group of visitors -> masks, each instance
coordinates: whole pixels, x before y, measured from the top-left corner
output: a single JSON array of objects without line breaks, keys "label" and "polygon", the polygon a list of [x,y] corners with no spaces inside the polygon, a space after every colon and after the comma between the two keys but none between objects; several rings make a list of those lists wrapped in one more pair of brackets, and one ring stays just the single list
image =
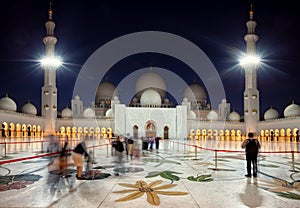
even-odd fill
[{"label": "group of visitors", "polygon": [[[152,137],[148,138],[142,137],[141,139],[137,138],[130,137],[128,135],[125,137],[117,136],[112,143],[112,153],[113,151],[116,158],[116,162],[117,164],[116,169],[122,169],[123,160],[123,153],[125,150],[127,158],[129,155],[131,159],[140,157],[140,150],[148,150],[148,146],[150,151],[153,150],[154,143],[157,150],[159,149],[159,143],[160,137]],[[261,145],[259,141],[255,138],[253,133],[249,131],[248,135],[248,139],[244,140],[241,147],[245,149],[247,165],[247,172],[246,177],[251,177],[252,175],[255,179],[257,176],[257,158],[259,149]],[[76,177],[78,180],[85,179],[82,174],[83,170],[83,156],[87,157],[89,161],[91,161],[91,157],[87,150],[85,140],[87,139],[83,139],[74,149],[72,153],[72,157],[75,165],[77,169]],[[66,149],[68,140],[67,139],[60,156],[61,160],[60,168],[64,171],[66,167]],[[117,171],[116,175],[120,174]],[[250,173],[252,168],[252,174]]]}]

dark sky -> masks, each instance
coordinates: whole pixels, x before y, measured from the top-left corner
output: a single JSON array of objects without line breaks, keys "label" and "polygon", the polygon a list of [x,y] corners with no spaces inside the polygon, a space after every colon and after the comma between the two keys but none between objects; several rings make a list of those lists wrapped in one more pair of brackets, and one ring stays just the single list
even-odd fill
[{"label": "dark sky", "polygon": [[[278,3],[277,1],[216,0],[204,1],[113,1],[87,0],[83,1],[53,0],[53,7],[54,12],[53,19],[56,24],[55,36],[59,39],[56,48],[56,54],[62,57],[65,64],[57,72],[58,102],[58,108],[60,112],[66,105],[70,106],[75,80],[82,66],[91,54],[104,44],[120,36],[139,31],[162,31],[178,35],[191,41],[205,52],[217,69],[224,84],[227,100],[231,103],[231,107],[241,114],[243,107],[244,75],[243,69],[238,66],[237,53],[245,50],[245,43],[243,39],[246,32],[245,24],[249,17],[250,3],[254,3],[254,13],[258,26],[256,31],[260,39],[257,44],[257,52],[263,57],[263,63],[258,72],[258,85],[260,93],[261,116],[271,106],[279,111],[282,117],[284,108],[293,102],[300,104],[300,71],[297,64],[300,59],[300,54],[297,50],[300,45],[300,40],[298,30],[300,18],[298,9],[294,1],[286,1]],[[2,2],[0,16],[1,20],[0,65],[1,70],[0,83],[0,96],[4,97],[6,93],[17,103],[19,112],[28,99],[40,110],[41,96],[41,88],[43,84],[43,71],[36,62],[44,53],[44,46],[42,39],[45,35],[44,24],[48,17],[47,13],[49,6],[49,0],[16,0]],[[187,83],[193,83],[195,76],[186,65],[176,59],[157,54],[139,54],[127,58],[117,63],[107,74],[108,79],[116,84],[127,74],[135,70],[150,66],[165,68],[173,71],[185,79]]]}]

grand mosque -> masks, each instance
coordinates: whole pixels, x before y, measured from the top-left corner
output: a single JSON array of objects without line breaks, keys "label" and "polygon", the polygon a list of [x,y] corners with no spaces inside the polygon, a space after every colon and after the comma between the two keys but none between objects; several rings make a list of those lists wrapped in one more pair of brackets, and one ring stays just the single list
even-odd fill
[{"label": "grand mosque", "polygon": [[[45,60],[40,64],[44,71],[44,84],[41,90],[41,112],[38,113],[37,108],[30,102],[21,107],[21,111],[17,111],[18,107],[14,101],[7,95],[0,99],[0,119],[2,126],[1,136],[14,138],[43,137],[52,134],[79,138],[86,136],[97,138],[108,138],[115,134],[150,137],[157,136],[166,139],[208,139],[241,140],[251,131],[256,133],[261,139],[279,141],[291,140],[296,141],[300,126],[300,106],[293,102],[283,110],[284,117],[280,118],[277,110],[271,107],[263,115],[263,119],[260,119],[260,98],[257,86],[257,71],[259,67],[259,63],[251,61],[245,62],[242,66],[245,71],[245,87],[243,96],[244,108],[242,115],[232,110],[233,106],[228,103],[225,97],[219,99],[219,103],[216,108],[208,102],[208,92],[198,83],[187,85],[182,91],[182,100],[175,105],[168,97],[166,93],[173,90],[167,88],[166,82],[159,72],[151,69],[138,76],[135,85],[135,91],[127,102],[122,101],[120,92],[117,87],[107,80],[103,79],[98,83],[94,99],[89,103],[85,103],[82,98],[83,94],[74,94],[69,106],[61,110],[57,108],[58,104],[56,81],[56,70],[59,66],[54,62],[55,56],[55,47],[57,40],[54,33],[55,23],[52,18],[53,12],[51,5],[48,14],[48,19],[45,24],[46,30],[46,35],[43,39],[45,46]],[[247,57],[256,57],[256,43],[258,39],[255,29],[257,24],[253,17],[252,7],[249,13],[249,19],[246,23],[247,31],[244,37],[246,44],[246,51]]]}]

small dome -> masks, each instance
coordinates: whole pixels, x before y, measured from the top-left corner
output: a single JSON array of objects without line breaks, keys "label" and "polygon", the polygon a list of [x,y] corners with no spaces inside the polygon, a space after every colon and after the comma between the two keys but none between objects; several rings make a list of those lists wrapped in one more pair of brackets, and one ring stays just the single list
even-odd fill
[{"label": "small dome", "polygon": [[210,121],[214,121],[218,120],[218,115],[216,111],[212,110],[207,114],[207,119]]},{"label": "small dome", "polygon": [[103,81],[105,82],[100,83],[97,89],[96,98],[96,104],[100,103],[102,99],[108,99],[110,100],[114,98],[114,97],[118,95],[118,93],[115,86],[110,82],[108,81]]},{"label": "small dome", "polygon": [[155,106],[161,106],[161,97],[159,93],[153,89],[149,89],[145,91],[144,91],[140,99],[140,102],[142,106],[154,105]]},{"label": "small dome", "polygon": [[77,94],[74,98],[76,100],[80,100],[80,98]]},{"label": "small dome", "polygon": [[188,119],[196,119],[196,115],[194,111],[190,110],[189,112],[188,110]]},{"label": "small dome", "polygon": [[26,114],[35,115],[37,114],[37,110],[35,106],[28,101],[28,104],[27,102],[24,106],[23,104],[22,111],[22,113]]},{"label": "small dome", "polygon": [[279,114],[277,110],[276,110],[271,107],[271,108],[267,110],[264,114],[264,119],[267,120],[277,119],[279,118]]},{"label": "small dome", "polygon": [[169,99],[165,98],[164,101],[165,104],[169,104]]},{"label": "small dome", "polygon": [[138,79],[136,83],[136,92],[138,97],[140,97],[143,92],[147,89],[151,88],[156,90],[160,95],[163,99],[166,95],[166,85],[164,79],[158,74],[151,71],[150,71],[141,75]]},{"label": "small dome", "polygon": [[1,98],[0,101],[0,109],[10,111],[15,111],[13,112],[17,111],[17,106],[15,102],[10,98],[9,98],[7,94],[6,97]]},{"label": "small dome", "polygon": [[133,98],[132,102],[134,103],[138,103],[138,98],[134,97],[136,98]]},{"label": "small dome", "polygon": [[300,106],[296,104],[292,103],[292,104],[286,107],[284,111],[284,117],[286,118],[291,117],[295,117],[300,116]]},{"label": "small dome", "polygon": [[71,118],[73,113],[71,109],[67,107],[65,108],[61,111],[61,117],[64,118]]},{"label": "small dome", "polygon": [[83,116],[86,118],[94,118],[95,116],[95,111],[91,108],[86,108],[83,113]]},{"label": "small dome", "polygon": [[240,121],[240,116],[236,111],[232,111],[228,116],[228,120],[231,121]]},{"label": "small dome", "polygon": [[202,87],[198,84],[194,83],[196,84],[192,84],[187,87],[184,92],[184,97],[188,98],[190,101],[194,101],[194,100],[198,101],[202,101],[207,99],[207,96],[205,91],[203,87]]},{"label": "small dome", "polygon": [[183,102],[188,102],[188,98],[186,96],[184,99],[183,97]]},{"label": "small dome", "polygon": [[105,114],[106,117],[114,117],[113,112],[113,110],[112,109],[108,109]]}]

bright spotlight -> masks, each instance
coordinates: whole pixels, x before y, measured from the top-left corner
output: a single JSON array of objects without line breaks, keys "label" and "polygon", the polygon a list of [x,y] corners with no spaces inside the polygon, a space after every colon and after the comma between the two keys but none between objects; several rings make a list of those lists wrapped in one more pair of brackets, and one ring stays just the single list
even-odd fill
[{"label": "bright spotlight", "polygon": [[45,68],[57,69],[58,67],[62,65],[62,63],[60,59],[56,57],[46,57],[40,60],[40,62],[42,67]]},{"label": "bright spotlight", "polygon": [[245,66],[250,64],[257,65],[255,64],[260,64],[261,61],[259,57],[257,56],[250,55],[246,55],[245,57],[240,60],[240,64],[241,66]]}]

